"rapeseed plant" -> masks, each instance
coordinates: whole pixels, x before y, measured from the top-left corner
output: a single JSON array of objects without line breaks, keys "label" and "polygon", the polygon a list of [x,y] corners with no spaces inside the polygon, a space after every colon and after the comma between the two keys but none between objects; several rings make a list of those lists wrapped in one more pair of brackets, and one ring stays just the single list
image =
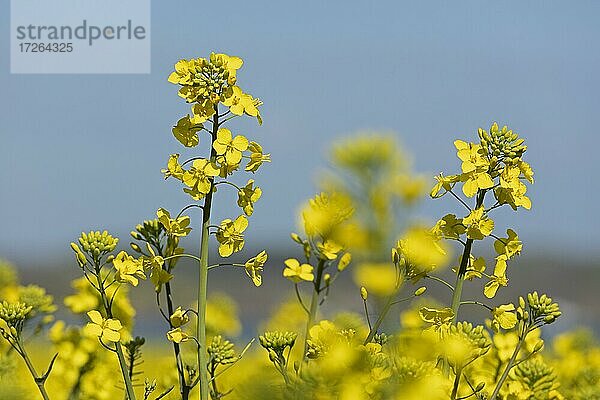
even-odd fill
[{"label": "rapeseed plant", "polygon": [[[192,202],[176,213],[159,207],[154,218],[139,223],[131,233],[133,254],[117,249],[120,240],[105,231],[84,232],[71,246],[82,275],[72,283],[75,293],[66,297],[64,303],[73,314],[81,317],[82,326],[71,326],[56,320],[47,332],[55,354],[42,374],[35,369],[25,334],[40,335],[51,322],[57,306],[41,286],[20,286],[14,267],[0,261],[0,379],[18,374],[18,355],[43,399],[190,399],[310,399],[475,399],[479,400],[582,399],[600,398],[600,347],[588,333],[574,332],[556,337],[551,352],[547,352],[539,330],[562,316],[558,304],[545,294],[531,292],[508,304],[488,304],[508,283],[509,263],[523,251],[523,243],[513,228],[500,235],[491,214],[504,205],[516,210],[532,208],[526,186],[533,183],[533,170],[524,159],[527,148],[523,139],[509,128],[493,123],[489,130],[477,129],[478,142],[454,141],[461,169],[454,175],[439,174],[430,195],[435,198],[452,196],[465,211],[462,215],[446,214],[432,226],[410,223],[406,210],[418,202],[425,191],[426,179],[412,171],[406,155],[391,136],[371,133],[337,143],[332,153],[332,168],[322,181],[322,191],[304,204],[299,214],[300,232],[290,234],[303,256],[286,259],[280,269],[293,297],[274,311],[258,338],[260,348],[250,349],[254,339],[238,350],[231,339],[242,331],[235,302],[225,295],[208,296],[209,270],[230,266],[244,272],[254,287],[263,286],[262,273],[269,257],[264,250],[242,262],[231,262],[228,258],[244,250],[249,219],[263,193],[254,180],[245,178],[238,184],[232,178],[244,172],[254,173],[272,159],[259,144],[236,132],[226,123],[244,115],[262,122],[261,102],[238,86],[238,73],[244,62],[238,57],[212,53],[210,57],[178,61],[167,81],[179,86],[179,94],[190,106],[190,112],[175,123],[171,134],[184,148],[204,151],[182,162],[178,153],[169,155],[163,176],[179,183]],[[145,352],[146,339],[134,335],[134,310],[128,296],[142,284],[151,284],[172,357]],[[321,308],[343,273],[352,275],[358,287],[354,296],[364,315],[343,310],[323,320]],[[198,263],[198,289],[194,305],[180,304],[173,283],[178,277],[177,265],[183,257]],[[213,200],[221,187],[235,190],[240,214],[212,224]],[[28,388],[1,383],[0,398],[35,398]],[[484,324],[478,325],[466,318],[463,306],[480,306],[489,314]],[[482,280],[482,299],[463,299],[463,286]],[[429,284],[442,285],[450,293],[446,302],[427,298]],[[187,253],[181,243],[199,231],[200,254]],[[491,266],[478,252],[486,239],[496,254]],[[209,250],[211,234],[221,261],[209,263]],[[399,315],[401,329],[385,329],[391,315]],[[438,274],[448,266],[456,280],[449,283]],[[198,224],[186,212],[196,208],[202,213]],[[457,258],[452,256],[453,244],[460,250]],[[407,306],[396,314],[393,310],[400,304]],[[141,371],[143,360],[150,367]]]}]

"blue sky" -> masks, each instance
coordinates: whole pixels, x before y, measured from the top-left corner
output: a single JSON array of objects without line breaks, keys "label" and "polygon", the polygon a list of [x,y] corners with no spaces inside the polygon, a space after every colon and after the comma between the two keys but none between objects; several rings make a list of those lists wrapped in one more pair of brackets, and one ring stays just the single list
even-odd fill
[{"label": "blue sky", "polygon": [[[337,138],[364,129],[394,131],[413,155],[416,169],[430,175],[459,168],[452,144],[454,138],[475,139],[476,128],[497,121],[510,126],[528,140],[527,158],[536,171],[536,182],[530,191],[534,209],[526,213],[501,212],[497,226],[514,226],[533,251],[597,257],[598,187],[595,183],[599,147],[597,116],[600,104],[600,23],[600,3],[591,1],[567,2],[550,1],[368,2],[309,1],[295,2],[225,2],[212,7],[197,1],[157,2],[152,3],[152,73],[147,75],[10,75],[9,70],[9,25],[8,0],[0,1],[0,199],[0,254],[24,263],[69,252],[68,244],[83,230],[106,228],[124,236],[137,222],[151,217],[159,206],[177,210],[187,199],[174,182],[163,182],[160,173],[170,153],[181,151],[169,128],[189,110],[166,79],[177,59],[204,56],[213,50],[241,56],[246,62],[238,77],[246,90],[264,100],[264,126],[249,122],[238,124],[239,132],[255,138],[272,154],[273,163],[255,177],[265,193],[251,221],[250,235],[256,243],[284,243],[295,224],[297,207],[315,191],[316,174],[325,164],[326,148]],[[432,220],[444,214],[451,202],[429,200],[420,212]],[[216,218],[236,215],[236,208],[220,203]]]}]

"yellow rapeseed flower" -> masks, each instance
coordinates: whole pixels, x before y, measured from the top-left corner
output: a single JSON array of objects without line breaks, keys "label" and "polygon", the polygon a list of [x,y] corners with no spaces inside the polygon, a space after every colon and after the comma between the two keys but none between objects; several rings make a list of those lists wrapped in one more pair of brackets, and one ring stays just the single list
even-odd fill
[{"label": "yellow rapeseed flower", "polygon": [[205,196],[211,189],[211,183],[210,179],[219,175],[219,169],[206,159],[198,159],[193,161],[192,167],[187,171],[184,172],[183,177],[183,181],[189,188],[184,188],[185,192],[191,195],[194,199],[199,200],[205,197]]},{"label": "yellow rapeseed flower", "polygon": [[244,245],[244,240],[243,233],[248,225],[248,220],[244,215],[240,215],[235,221],[228,219],[223,220],[220,225],[219,229],[216,234],[216,238],[219,243],[219,254],[223,257],[229,257],[232,253],[240,251]]},{"label": "yellow rapeseed flower", "polygon": [[242,135],[238,135],[233,138],[230,129],[222,128],[217,131],[217,137],[213,144],[213,147],[217,153],[217,155],[224,155],[227,164],[233,165],[234,164],[239,164],[242,158],[242,152],[248,149],[249,143],[247,138]]},{"label": "yellow rapeseed flower", "polygon": [[86,331],[91,335],[112,342],[119,342],[121,337],[120,330],[122,329],[122,325],[120,321],[116,319],[104,319],[98,310],[91,310],[87,314],[91,321],[91,322],[86,325]]},{"label": "yellow rapeseed flower", "polygon": [[146,279],[146,278],[142,261],[136,259],[128,254],[124,251],[121,251],[113,260],[113,265],[117,272],[115,278],[118,281],[122,283],[128,283],[134,286],[137,286],[139,282],[138,278],[141,279]]},{"label": "yellow rapeseed flower", "polygon": [[255,286],[259,287],[262,283],[262,278],[260,275],[266,262],[268,257],[267,253],[263,250],[258,254],[247,261],[244,266],[247,275],[253,282]]},{"label": "yellow rapeseed flower", "polygon": [[482,207],[472,211],[467,217],[463,218],[462,223],[466,228],[467,237],[471,239],[481,240],[490,235],[493,230],[494,226],[494,221],[489,218],[485,212],[484,208]]},{"label": "yellow rapeseed flower", "polygon": [[313,267],[308,264],[301,264],[297,259],[291,258],[284,261],[286,267],[283,272],[283,276],[288,279],[295,283],[298,283],[302,281],[314,281]]},{"label": "yellow rapeseed flower", "polygon": [[189,216],[181,216],[175,219],[172,219],[169,212],[163,208],[159,208],[156,214],[160,223],[162,224],[168,234],[177,237],[182,237],[186,236],[191,232],[192,228],[189,228],[190,220]]}]

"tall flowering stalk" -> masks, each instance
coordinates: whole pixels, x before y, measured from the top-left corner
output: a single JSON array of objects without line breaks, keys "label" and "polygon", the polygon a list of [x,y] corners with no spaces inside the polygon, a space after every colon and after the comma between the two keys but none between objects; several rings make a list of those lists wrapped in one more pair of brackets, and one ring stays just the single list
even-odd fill
[{"label": "tall flowering stalk", "polygon": [[[167,81],[180,86],[179,95],[191,104],[191,113],[179,119],[172,131],[175,138],[186,148],[196,148],[201,142],[199,134],[206,133],[210,139],[206,144],[206,156],[196,155],[181,163],[178,154],[171,155],[163,172],[166,179],[172,177],[184,185],[183,189],[194,201],[175,215],[163,208],[159,208],[154,219],[140,223],[130,235],[138,242],[131,243],[131,248],[141,256],[135,258],[123,251],[115,255],[111,254],[119,240],[105,233],[93,232],[80,238],[80,245],[73,243],[72,247],[88,281],[100,293],[102,308],[89,313],[88,331],[96,335],[105,348],[116,353],[122,370],[127,396],[131,400],[135,399],[132,381],[135,357],[129,363],[125,358],[121,341],[122,324],[113,316],[112,307],[114,297],[107,290],[114,285],[117,289],[122,284],[137,286],[140,280],[149,277],[155,289],[157,305],[169,328],[166,336],[173,344],[181,398],[187,400],[192,390],[198,385],[200,400],[216,399],[224,395],[218,389],[217,376],[224,371],[221,366],[237,362],[249,347],[250,343],[237,357],[231,343],[219,337],[213,338],[209,346],[206,331],[206,313],[209,269],[227,266],[241,267],[257,287],[262,283],[261,272],[267,260],[267,254],[264,250],[244,263],[221,262],[209,266],[209,236],[214,235],[218,244],[219,255],[225,259],[244,248],[244,233],[254,209],[254,204],[261,196],[262,192],[251,179],[240,185],[229,179],[245,162],[244,170],[254,174],[264,162],[270,162],[270,154],[264,154],[260,145],[242,135],[235,135],[225,125],[234,118],[245,115],[256,118],[261,125],[262,121],[258,108],[263,102],[242,91],[237,84],[237,72],[244,62],[238,57],[212,53],[208,59],[202,58],[178,61]],[[176,308],[171,285],[177,261],[182,258],[194,259],[199,265],[197,309]],[[243,212],[235,220],[225,219],[218,225],[211,225],[213,198],[219,184],[234,188],[238,194],[237,204]],[[191,218],[183,213],[192,208],[202,209],[199,255],[185,253],[179,242],[192,232]],[[182,356],[182,345],[187,342],[194,343],[198,361],[195,366],[185,365]],[[195,332],[188,332],[185,327],[190,321],[190,313],[197,316]],[[146,397],[156,387],[146,386]],[[162,296],[166,301],[166,310],[161,301]],[[172,388],[159,397],[164,397]]]},{"label": "tall flowering stalk", "polygon": [[[244,135],[235,135],[224,125],[232,119],[244,115],[256,118],[261,125],[262,121],[258,107],[262,105],[261,101],[244,92],[237,84],[237,72],[243,64],[241,58],[214,53],[207,59],[202,58],[179,61],[175,66],[175,70],[169,77],[169,82],[180,85],[179,95],[192,105],[191,113],[181,118],[173,129],[173,135],[185,147],[196,147],[200,141],[198,133],[203,131],[210,136],[210,153],[207,159],[199,156],[178,164],[178,154],[171,155],[164,177],[172,177],[184,184],[184,191],[201,204],[195,203],[185,208],[198,207],[202,210],[202,218],[199,257],[192,257],[199,262],[199,278],[198,283],[196,341],[198,348],[198,379],[200,387],[200,399],[205,400],[209,398],[209,355],[207,351],[206,322],[206,306],[209,269],[226,265],[243,268],[257,287],[261,284],[260,272],[267,258],[266,253],[262,252],[244,264],[225,262],[209,266],[209,235],[214,234],[219,245],[218,250],[221,257],[226,258],[244,248],[244,232],[248,225],[247,216],[252,215],[254,203],[260,198],[262,190],[254,185],[254,180],[250,178],[244,186],[239,186],[227,178],[240,168],[242,161],[246,159],[245,171],[254,173],[265,162],[271,161],[269,155],[262,152],[262,148],[258,143],[249,141]],[[214,194],[219,184],[234,187],[238,194],[238,205],[244,213],[234,220],[225,219],[218,225],[211,225],[211,214]],[[179,328],[174,326],[168,337],[174,342],[183,341]],[[180,214],[173,220],[168,216],[167,226],[181,218]],[[214,376],[212,396],[218,398]],[[183,253],[170,256],[181,257],[188,256]]]},{"label": "tall flowering stalk", "polygon": [[[461,303],[462,289],[465,280],[484,277],[488,279],[483,292],[487,298],[493,298],[499,287],[506,286],[508,282],[506,275],[507,262],[522,251],[522,243],[515,232],[509,228],[506,238],[500,238],[492,233],[495,226],[494,222],[489,216],[490,212],[505,205],[509,205],[515,211],[519,208],[531,209],[531,201],[526,195],[527,187],[525,182],[533,183],[533,170],[522,158],[527,148],[524,144],[524,140],[505,126],[501,128],[494,122],[489,131],[479,128],[478,133],[480,143],[468,143],[458,139],[454,142],[458,157],[462,162],[460,174],[445,176],[441,174],[436,177],[437,183],[431,191],[431,197],[436,198],[450,194],[467,209],[468,215],[460,219],[454,214],[447,214],[434,227],[433,232],[441,239],[457,241],[464,247],[459,259],[451,305],[452,321],[456,321]],[[473,257],[472,252],[474,243],[489,237],[495,238],[494,247],[497,253],[496,262],[493,274],[485,274],[485,259]],[[455,192],[454,188],[457,183],[461,183],[464,196],[476,199],[473,208]],[[490,193],[493,198],[491,204],[484,202]]]}]

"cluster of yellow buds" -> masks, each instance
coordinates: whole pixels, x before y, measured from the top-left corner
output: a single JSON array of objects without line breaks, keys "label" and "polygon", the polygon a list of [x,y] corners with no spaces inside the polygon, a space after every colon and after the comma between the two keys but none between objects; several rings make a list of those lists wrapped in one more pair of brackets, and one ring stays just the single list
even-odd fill
[{"label": "cluster of yellow buds", "polygon": [[456,324],[449,324],[445,326],[440,331],[442,342],[445,348],[443,352],[446,353],[446,358],[451,365],[456,368],[460,368],[487,353],[491,347],[491,343],[482,325],[474,327],[470,322],[459,322]]},{"label": "cluster of yellow buds", "polygon": [[207,348],[207,351],[209,355],[209,362],[215,366],[220,365],[230,364],[236,361],[236,356],[233,343],[227,340],[222,338],[222,336],[218,335],[214,336],[211,342]]},{"label": "cluster of yellow buds", "polygon": [[91,256],[94,261],[98,261],[103,256],[113,251],[117,246],[119,239],[112,236],[106,230],[102,232],[98,231],[92,231],[88,233],[83,232],[78,240],[81,248],[75,243],[71,243],[71,247],[76,254],[77,262],[83,267],[86,263],[86,258],[84,252]]},{"label": "cluster of yellow buds", "polygon": [[558,304],[545,294],[538,295],[537,291],[527,294],[527,303],[523,297],[519,297],[519,308],[517,308],[517,318],[520,320],[531,321],[532,325],[548,324],[553,323],[556,319],[562,315]]},{"label": "cluster of yellow buds", "polygon": [[533,398],[539,399],[546,398],[555,398],[551,392],[559,387],[556,381],[556,376],[552,368],[545,364],[544,361],[538,358],[534,358],[525,361],[516,366],[512,375],[513,380],[519,383],[520,389],[524,392],[533,394]]},{"label": "cluster of yellow buds", "polygon": [[297,334],[293,332],[287,332],[273,331],[271,332],[265,332],[263,335],[259,336],[259,341],[262,347],[263,347],[267,350],[271,350],[275,351],[278,355],[283,353],[287,347],[291,349],[294,345],[297,338]]},{"label": "cluster of yellow buds", "polygon": [[157,240],[164,231],[163,225],[159,223],[158,219],[154,219],[150,220],[144,220],[142,224],[136,225],[135,230],[130,233],[133,239],[137,240],[150,241]]},{"label": "cluster of yellow buds", "polygon": [[[11,336],[15,336],[21,332],[25,321],[29,318],[33,307],[21,302],[11,303],[4,301],[0,303],[0,320],[4,321],[10,330]],[[2,327],[2,334],[5,338],[8,333]]]},{"label": "cluster of yellow buds", "polygon": [[524,139],[520,138],[516,132],[510,131],[506,125],[501,128],[495,122],[491,127],[489,133],[485,130],[481,128],[478,129],[478,134],[480,138],[483,152],[489,157],[493,164],[503,162],[506,164],[517,164],[528,147],[524,143]]}]

